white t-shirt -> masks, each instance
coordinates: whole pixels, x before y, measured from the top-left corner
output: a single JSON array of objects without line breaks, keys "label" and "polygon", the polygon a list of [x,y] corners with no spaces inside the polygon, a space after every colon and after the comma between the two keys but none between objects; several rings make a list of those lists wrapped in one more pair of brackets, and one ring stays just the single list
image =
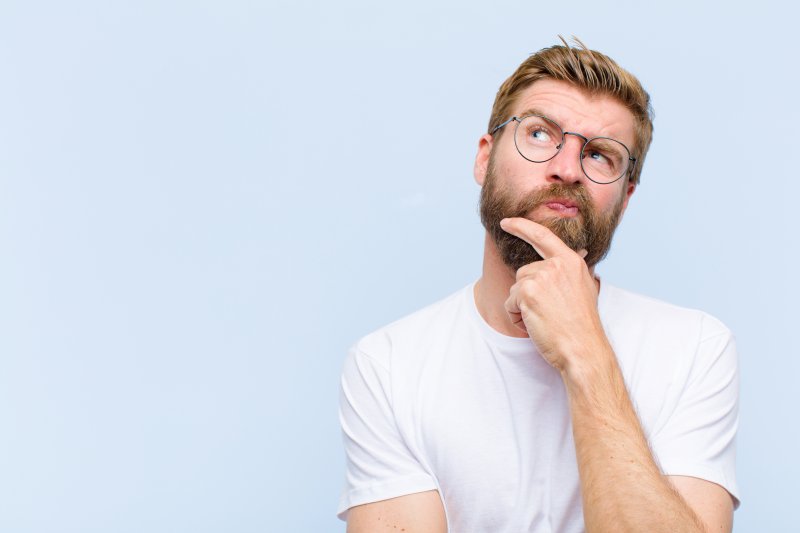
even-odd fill
[{"label": "white t-shirt", "polygon": [[[477,312],[472,286],[364,337],[349,352],[342,375],[340,411],[347,460],[346,483],[339,505],[339,517],[345,520],[347,508],[435,488],[440,494],[452,533],[584,532],[578,472],[566,393],[560,374],[545,362],[529,339],[504,336],[489,326]],[[598,304],[601,320],[619,361],[629,393],[657,461],[665,474],[698,477],[721,485],[739,501],[735,473],[735,438],[738,422],[738,379],[736,353],[731,333],[722,323],[703,312],[681,308],[602,283]]]}]

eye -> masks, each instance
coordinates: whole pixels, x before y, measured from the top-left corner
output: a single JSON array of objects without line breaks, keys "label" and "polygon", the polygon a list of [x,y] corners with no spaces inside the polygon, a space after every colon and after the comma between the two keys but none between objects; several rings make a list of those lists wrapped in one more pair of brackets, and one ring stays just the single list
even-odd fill
[{"label": "eye", "polygon": [[562,134],[560,128],[550,120],[538,115],[530,115],[522,119],[516,132],[515,142],[522,156],[529,160],[536,162],[546,161],[554,156],[558,150],[557,143],[561,142]]},{"label": "eye", "polygon": [[541,126],[537,126],[531,130],[529,134],[531,138],[535,141],[543,143],[547,143],[551,142],[552,138],[551,133]]},{"label": "eye", "polygon": [[600,183],[610,182],[620,177],[624,172],[628,164],[628,152],[624,145],[612,139],[604,138],[594,138],[584,146],[582,164],[584,170],[589,178]]},{"label": "eye", "polygon": [[610,164],[610,161],[607,155],[596,150],[590,150],[586,155],[596,163],[606,165]]},{"label": "eye", "polygon": [[615,172],[622,167],[626,159],[623,155],[625,149],[621,144],[616,141],[601,138],[597,138],[592,140],[585,146],[583,154],[584,160],[584,164],[589,164],[598,169],[602,168],[604,171]]}]

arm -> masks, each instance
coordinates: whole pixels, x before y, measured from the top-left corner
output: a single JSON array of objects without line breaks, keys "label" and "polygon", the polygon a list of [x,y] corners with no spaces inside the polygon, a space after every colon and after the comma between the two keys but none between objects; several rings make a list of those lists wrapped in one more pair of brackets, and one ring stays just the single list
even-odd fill
[{"label": "arm", "polygon": [[408,533],[446,533],[447,529],[444,511],[438,491],[427,491],[353,507],[348,511],[347,528],[347,533],[378,533],[384,531],[395,533],[404,531]]},{"label": "arm", "polygon": [[664,476],[655,461],[629,397],[616,357],[605,335],[597,310],[597,286],[580,255],[572,251],[549,230],[526,219],[506,219],[502,228],[532,244],[545,260],[520,268],[506,304],[506,309],[513,322],[528,333],[544,358],[562,374],[569,400],[582,493],[585,522],[588,532],[689,532],[730,531],[732,505],[730,496],[720,486],[702,480]]},{"label": "arm", "polygon": [[705,523],[708,531],[715,533],[732,532],[734,503],[733,499],[726,489],[719,485],[699,478],[684,476],[666,476],[675,489]]}]

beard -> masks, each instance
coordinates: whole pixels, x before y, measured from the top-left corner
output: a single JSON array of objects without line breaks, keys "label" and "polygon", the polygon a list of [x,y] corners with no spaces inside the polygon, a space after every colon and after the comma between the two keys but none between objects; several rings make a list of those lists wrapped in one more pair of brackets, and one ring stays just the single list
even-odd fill
[{"label": "beard", "polygon": [[[607,213],[598,213],[590,196],[583,185],[579,183],[572,185],[557,183],[542,187],[522,196],[498,184],[494,163],[490,160],[484,184],[481,191],[479,208],[482,224],[492,238],[504,263],[515,271],[527,264],[543,259],[533,246],[521,239],[504,231],[500,226],[502,218],[519,217],[528,218],[548,228],[574,251],[587,250],[585,261],[590,268],[600,262],[608,253],[614,232],[621,216],[624,196]],[[554,199],[565,199],[574,203],[579,209],[578,215],[571,217],[556,216],[533,219],[532,214],[537,208]]]}]

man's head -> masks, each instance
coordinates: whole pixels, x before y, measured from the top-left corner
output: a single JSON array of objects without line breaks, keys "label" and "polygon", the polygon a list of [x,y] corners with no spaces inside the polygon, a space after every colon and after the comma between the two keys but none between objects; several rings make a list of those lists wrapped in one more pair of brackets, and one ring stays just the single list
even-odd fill
[{"label": "man's head", "polygon": [[[543,49],[527,58],[500,87],[495,98],[488,126],[489,133],[513,115],[513,110],[524,90],[539,80],[551,80],[565,82],[593,96],[604,95],[612,98],[627,108],[634,117],[635,129],[635,141],[631,147],[632,155],[637,161],[630,179],[633,184],[639,183],[643,163],[651,142],[653,129],[652,121],[653,113],[650,103],[650,97],[636,78],[606,55],[587,49],[579,40],[580,48],[572,48],[562,39],[564,45],[558,45]],[[495,135],[502,135],[505,130],[499,130]]]},{"label": "man's head", "polygon": [[[481,186],[481,219],[504,262],[514,269],[540,258],[529,244],[504,232],[498,223],[504,217],[523,216],[548,226],[572,249],[587,249],[586,263],[593,267],[608,251],[614,231],[640,176],[643,160],[652,136],[652,126],[648,95],[636,79],[604,55],[584,49],[575,50],[565,46],[556,46],[543,50],[527,59],[500,88],[494,105],[488,133],[481,138],[475,169],[476,179]],[[604,151],[609,144],[619,147],[619,179],[597,179],[598,165],[607,160]],[[549,139],[551,152],[539,157],[528,152]],[[534,120],[540,125],[530,129],[528,121],[520,118],[534,114],[548,118]],[[553,127],[541,128],[545,121]],[[588,144],[587,139],[601,138]],[[526,149],[525,143],[536,146]]]}]

